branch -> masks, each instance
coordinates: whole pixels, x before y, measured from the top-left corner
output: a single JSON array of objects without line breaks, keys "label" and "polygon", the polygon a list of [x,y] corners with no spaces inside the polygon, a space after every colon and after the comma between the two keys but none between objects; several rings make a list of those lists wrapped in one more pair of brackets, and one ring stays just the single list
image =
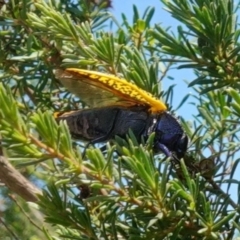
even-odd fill
[{"label": "branch", "polygon": [[30,182],[13,167],[4,156],[0,156],[0,181],[6,185],[9,189],[20,196],[27,201],[33,202],[37,202],[38,200],[37,194],[42,194],[42,192],[34,185]]}]

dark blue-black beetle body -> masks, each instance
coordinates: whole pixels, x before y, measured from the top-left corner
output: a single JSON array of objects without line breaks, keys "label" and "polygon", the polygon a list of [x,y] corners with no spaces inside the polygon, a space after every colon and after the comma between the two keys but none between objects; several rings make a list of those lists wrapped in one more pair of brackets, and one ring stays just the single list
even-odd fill
[{"label": "dark blue-black beetle body", "polygon": [[56,118],[59,120],[66,120],[72,135],[76,139],[88,141],[92,144],[107,141],[112,139],[117,135],[120,137],[126,137],[130,128],[140,143],[140,141],[142,136],[146,138],[153,132],[155,132],[154,147],[154,152],[156,153],[163,152],[167,157],[171,157],[174,152],[178,159],[183,157],[187,149],[188,139],[177,119],[168,112],[164,112],[158,115],[149,114],[148,110],[143,107],[136,107],[126,108],[114,106],[107,107],[92,109],[86,109],[60,115]]},{"label": "dark blue-black beetle body", "polygon": [[155,151],[161,150],[167,157],[171,156],[173,151],[175,153],[178,159],[182,158],[184,155],[187,149],[188,142],[188,138],[185,134],[181,126],[176,118],[169,113],[165,112],[158,116],[156,123],[156,126],[154,131],[156,135],[155,137],[154,146]]}]

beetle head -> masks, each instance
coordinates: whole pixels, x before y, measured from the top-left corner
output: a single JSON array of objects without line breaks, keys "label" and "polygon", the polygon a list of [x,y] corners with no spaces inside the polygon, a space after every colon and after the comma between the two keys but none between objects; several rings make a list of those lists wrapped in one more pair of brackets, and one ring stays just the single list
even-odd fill
[{"label": "beetle head", "polygon": [[175,153],[178,159],[181,159],[184,155],[187,149],[188,142],[188,138],[185,134],[180,124],[176,118],[169,113],[165,112],[159,116],[156,123],[155,132],[156,133],[155,140],[154,148],[156,152],[162,151],[167,157],[171,157],[173,152],[174,153]]}]

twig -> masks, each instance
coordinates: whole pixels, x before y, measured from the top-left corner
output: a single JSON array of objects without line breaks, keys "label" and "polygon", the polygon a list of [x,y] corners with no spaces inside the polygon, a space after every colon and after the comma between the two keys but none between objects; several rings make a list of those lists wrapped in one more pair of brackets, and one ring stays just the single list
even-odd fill
[{"label": "twig", "polygon": [[4,156],[0,156],[0,181],[6,185],[9,189],[20,196],[27,201],[33,202],[37,202],[38,200],[37,194],[42,194],[42,193],[37,187],[30,182],[13,167]]},{"label": "twig", "polygon": [[240,210],[240,206],[231,199],[229,195],[222,190],[212,179],[208,179],[208,181],[212,186],[213,188],[221,193],[223,197],[227,199],[232,207],[236,210],[238,211]]},{"label": "twig", "polygon": [[13,194],[9,194],[8,196],[13,200],[20,209],[21,211],[26,217],[32,225],[33,225],[41,231],[42,231],[41,227],[40,227],[35,223],[34,222],[28,215],[24,210],[20,204],[18,202]]},{"label": "twig", "polygon": [[0,222],[7,230],[16,240],[20,240],[19,239],[15,234],[4,222],[0,217]]}]

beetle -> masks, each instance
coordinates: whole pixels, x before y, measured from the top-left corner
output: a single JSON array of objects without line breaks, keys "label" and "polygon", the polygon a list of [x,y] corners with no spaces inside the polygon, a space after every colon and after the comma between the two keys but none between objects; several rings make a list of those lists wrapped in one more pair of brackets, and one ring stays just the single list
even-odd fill
[{"label": "beetle", "polygon": [[69,112],[57,113],[56,117],[58,121],[65,120],[69,128],[71,134],[74,138],[87,141],[93,144],[108,141],[114,138],[116,135],[120,137],[126,137],[130,128],[139,142],[143,136],[146,140],[151,133],[155,132],[155,136],[153,144],[154,153],[162,152],[168,157],[176,156],[179,159],[183,157],[187,149],[188,141],[188,137],[184,132],[178,120],[171,114],[167,112],[167,108],[164,103],[145,90],[141,89],[134,84],[127,81],[116,76],[94,71],[74,68],[68,68],[64,70],[58,68],[55,72],[56,78],[60,80],[64,87],[77,96],[91,108],[73,111]]}]

